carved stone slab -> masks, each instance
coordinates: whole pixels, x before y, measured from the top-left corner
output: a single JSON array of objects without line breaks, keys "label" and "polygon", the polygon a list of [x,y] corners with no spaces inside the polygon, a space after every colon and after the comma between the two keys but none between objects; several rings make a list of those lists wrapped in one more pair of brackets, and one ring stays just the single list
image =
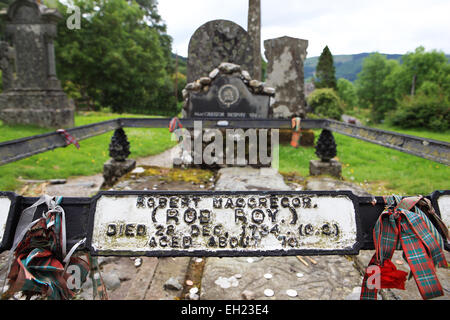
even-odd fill
[{"label": "carved stone slab", "polygon": [[247,256],[270,255],[297,255],[302,253],[321,254],[344,254],[358,251],[360,244],[360,228],[355,197],[350,193],[323,192],[315,194],[294,192],[290,193],[226,192],[204,193],[173,192],[163,193],[130,193],[121,194],[103,193],[98,196],[91,218],[92,237],[89,244],[94,254],[127,255],[145,254],[151,256]]},{"label": "carved stone slab", "polygon": [[206,23],[197,29],[190,40],[188,52],[187,73],[187,81],[192,82],[200,78],[208,75],[210,71],[223,62],[228,62],[241,65],[244,70],[248,70],[253,74],[253,44],[249,35],[242,27],[231,21],[225,20],[215,20]]},{"label": "carved stone slab", "polygon": [[215,118],[227,117],[234,118],[268,118],[269,108],[270,96],[266,95],[257,95],[253,94],[239,76],[219,75],[212,83],[207,92],[201,91],[191,93],[189,101],[188,112],[188,117]]},{"label": "carved stone slab", "polygon": [[272,105],[274,118],[291,118],[295,116],[305,117],[306,113],[306,107],[304,81],[304,72],[303,68],[305,59],[307,54],[308,41],[289,37],[282,37],[264,41],[265,50],[265,54],[268,60],[266,84],[276,89],[277,94]]}]

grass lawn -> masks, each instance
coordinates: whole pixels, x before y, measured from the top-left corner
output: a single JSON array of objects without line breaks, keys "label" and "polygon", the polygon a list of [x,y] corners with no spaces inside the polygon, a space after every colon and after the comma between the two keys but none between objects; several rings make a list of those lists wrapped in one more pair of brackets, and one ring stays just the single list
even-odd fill
[{"label": "grass lawn", "polygon": [[[429,194],[434,190],[450,189],[450,167],[428,160],[338,134],[334,134],[338,148],[338,159],[343,165],[343,176],[345,180],[363,185],[370,192],[377,195],[396,194],[404,195]],[[0,190],[5,191],[17,190],[21,185],[20,178],[25,179],[41,180],[64,178],[75,176],[92,175],[102,172],[104,163],[109,159],[108,148],[113,131],[80,142],[81,147],[79,151],[73,146],[43,153],[20,161],[0,166]],[[171,139],[168,129],[125,129],[129,139],[132,153],[129,158],[135,158],[157,154],[176,144]],[[289,146],[280,146],[280,171],[286,173],[296,173],[307,178],[309,174],[309,161],[317,158],[314,153],[314,148],[303,148],[295,149]],[[17,126],[11,127],[4,125],[0,121],[0,142],[48,132],[48,129],[25,126]],[[76,126],[113,119],[120,117],[143,117],[134,115],[121,115],[101,113],[84,113],[76,115],[75,122]],[[384,125],[378,128],[450,142],[450,131],[444,132],[433,132],[418,130],[397,130]],[[317,140],[321,130],[315,130]]]},{"label": "grass lawn", "polygon": [[[360,184],[367,190],[373,194],[380,195],[394,194],[405,195],[427,195],[436,190],[446,190],[450,188],[450,167],[445,165],[387,148],[366,142],[339,134],[334,134],[337,146],[337,157],[343,166],[343,176],[344,180]],[[314,148],[303,148],[296,150],[289,146],[280,146],[280,172],[290,173],[295,172],[307,177],[309,173],[309,161],[316,158]],[[445,141],[450,141],[450,132],[444,132],[436,133],[418,130],[397,130],[383,125],[382,129],[401,132],[407,134]],[[320,131],[315,131],[317,141]]]},{"label": "grass lawn", "polygon": [[[75,176],[86,176],[103,172],[103,165],[109,158],[108,146],[113,132],[109,132],[95,137],[80,141],[81,148],[77,150],[73,145],[33,156],[19,161],[0,166],[0,190],[5,191],[17,190],[22,185],[20,178],[24,179],[41,180],[67,178]],[[168,129],[125,129],[125,130],[130,143],[131,153],[130,158],[134,158],[158,154],[176,144],[172,140]],[[0,122],[0,142],[45,133],[53,130],[27,126],[7,126]],[[99,113],[83,113],[75,116],[75,127],[122,117],[143,117],[134,115],[123,115]]]}]

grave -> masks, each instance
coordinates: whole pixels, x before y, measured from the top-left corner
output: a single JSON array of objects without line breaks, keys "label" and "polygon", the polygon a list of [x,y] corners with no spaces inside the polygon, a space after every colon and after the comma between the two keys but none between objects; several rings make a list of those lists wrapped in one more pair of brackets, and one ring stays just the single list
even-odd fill
[{"label": "grave", "polygon": [[[248,71],[242,70],[241,66],[231,63],[223,62],[216,68],[209,72],[209,76],[201,78],[187,85],[183,92],[184,101],[183,117],[203,120],[208,118],[217,120],[234,118],[239,119],[267,119],[271,116],[270,100],[275,94],[275,90],[267,86],[258,80],[252,79]],[[261,154],[266,155],[271,152],[272,134],[267,139],[267,131],[256,130],[249,127],[246,131],[218,129],[212,130],[191,130],[188,137],[183,137],[184,141],[191,140],[190,145],[184,146],[183,154],[189,153],[193,144],[193,157],[182,155],[179,161],[186,165],[192,165],[192,162],[203,167],[242,166],[248,165],[263,166],[269,166],[270,162],[263,161]],[[214,143],[214,158],[209,161],[196,161],[196,159],[203,159],[204,151],[210,149],[212,145],[207,144],[213,139]],[[256,140],[261,140],[264,134],[269,143],[266,150],[262,151]],[[245,154],[239,153],[239,148],[243,145]],[[237,143],[237,150],[233,142],[229,144],[231,139]],[[201,145],[200,149],[195,145]],[[223,141],[224,136],[227,141]],[[219,144],[215,144],[219,140]]]},{"label": "grave", "polygon": [[62,128],[72,127],[74,123],[74,104],[63,91],[56,75],[55,55],[53,42],[57,34],[57,22],[62,19],[62,15],[55,9],[50,9],[43,5],[31,0],[17,0],[11,4],[6,12],[2,12],[1,18],[6,21],[6,29],[5,34],[7,41],[0,42],[0,65],[3,75],[4,92],[0,96],[0,117],[6,124],[31,124],[45,127]]},{"label": "grave", "polygon": [[257,80],[252,79],[249,72],[241,69],[240,65],[224,62],[216,68],[208,73],[209,77],[202,77],[187,85],[183,93],[185,99],[184,110],[184,115],[189,118],[241,118],[266,119],[271,115],[270,98],[275,95],[275,90],[267,86],[263,83]]}]

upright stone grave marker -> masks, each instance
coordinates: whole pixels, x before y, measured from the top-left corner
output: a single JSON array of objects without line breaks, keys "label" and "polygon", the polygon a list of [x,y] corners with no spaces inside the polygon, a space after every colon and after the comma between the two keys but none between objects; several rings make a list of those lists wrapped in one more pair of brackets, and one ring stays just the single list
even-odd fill
[{"label": "upright stone grave marker", "polygon": [[264,41],[266,59],[268,59],[267,74],[266,84],[275,88],[277,93],[275,99],[272,104],[274,118],[290,118],[296,116],[304,118],[306,115],[306,104],[304,90],[304,76],[303,63],[307,54],[308,41],[289,37],[282,37]]},{"label": "upright stone grave marker", "polygon": [[[214,118],[218,119],[222,118],[265,119],[270,117],[270,98],[275,95],[275,90],[256,80],[251,78],[249,72],[245,70],[241,70],[241,66],[225,62],[210,72],[208,77],[202,77],[194,82],[188,83],[182,94],[185,100],[183,108],[183,117],[188,118],[209,119]],[[245,159],[241,153],[239,160],[231,154],[235,154],[234,141],[230,147],[228,141],[215,148],[215,158],[205,163],[208,167],[223,166],[225,161],[227,165],[245,165],[268,166],[271,162],[261,159],[262,154],[267,155],[263,152],[271,149],[268,145],[266,150],[260,148],[255,140],[253,143],[246,144],[246,134],[256,137],[268,132],[263,130],[251,132],[235,131],[231,133],[224,129],[220,130],[195,130],[190,133],[191,144],[184,149],[189,152],[189,148],[194,145],[194,157],[182,155],[183,165],[191,165],[193,159],[196,165],[201,165],[200,160],[205,149],[211,147],[203,142],[209,142],[213,136],[215,142],[220,136],[234,139],[240,145],[244,144],[246,150]],[[224,127],[228,126],[226,121],[220,121]],[[196,144],[201,144],[203,148],[195,148]],[[226,153],[227,161],[222,158]],[[190,137],[185,137],[184,142]],[[228,158],[234,159],[228,162]],[[200,135],[202,131],[204,138]]]},{"label": "upright stone grave marker", "polygon": [[256,80],[251,79],[248,72],[244,70],[241,71],[241,66],[229,63],[222,63],[218,68],[209,73],[211,77],[203,77],[194,82],[187,85],[186,90],[188,99],[185,105],[185,113],[187,117],[196,118],[263,118],[268,118],[270,114],[269,100],[275,93],[273,89]]},{"label": "upright stone grave marker", "polygon": [[6,20],[6,28],[5,35],[9,42],[0,43],[0,66],[3,71],[4,91],[0,96],[0,117],[6,124],[32,124],[45,127],[71,127],[74,123],[74,107],[73,103],[62,90],[56,75],[55,58],[53,41],[57,34],[57,23],[63,17],[57,10],[48,8],[32,0],[17,0],[11,4],[6,13],[2,14],[2,18]]},{"label": "upright stone grave marker", "polygon": [[253,75],[254,79],[261,81],[262,79],[262,61],[260,57],[261,55],[261,0],[249,0],[248,23],[248,33],[253,41],[253,50],[254,62]]},{"label": "upright stone grave marker", "polygon": [[187,81],[192,82],[200,78],[208,75],[210,71],[223,62],[227,62],[240,65],[243,69],[253,73],[253,41],[246,31],[242,27],[231,21],[225,20],[215,20],[206,23],[196,30],[191,38],[188,51],[187,74]]}]

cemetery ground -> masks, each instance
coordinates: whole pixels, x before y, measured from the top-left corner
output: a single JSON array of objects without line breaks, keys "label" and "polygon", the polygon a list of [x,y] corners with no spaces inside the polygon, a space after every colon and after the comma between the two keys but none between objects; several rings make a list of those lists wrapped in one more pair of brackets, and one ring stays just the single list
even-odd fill
[{"label": "cemetery ground", "polygon": [[[441,164],[338,134],[334,134],[338,150],[337,158],[343,165],[343,180],[360,185],[370,193],[378,195],[391,194],[407,195],[428,194],[433,191],[448,188],[448,177],[450,177],[450,168]],[[109,158],[108,150],[111,134],[107,133],[80,142],[81,147],[78,151],[73,145],[44,153],[0,167],[0,190],[20,192],[30,182],[43,182],[54,179],[66,179],[72,177],[100,174],[103,169],[103,165]],[[130,143],[131,153],[129,158],[134,159],[158,154],[176,145],[167,129],[125,129]],[[317,158],[312,147],[295,149],[288,145],[281,145],[280,150],[280,157],[279,171],[292,177],[297,176],[299,181],[304,183],[309,174],[309,161]],[[0,122],[0,142],[50,132],[48,129],[26,126],[7,126]],[[136,115],[123,115],[95,112],[77,113],[74,125],[79,126],[121,117],[149,117]],[[383,125],[382,129],[444,141],[450,142],[450,132],[433,132],[419,129],[399,130]],[[316,142],[321,131],[316,130]]]},{"label": "cemetery ground", "polygon": [[[137,159],[138,170],[125,176],[114,186],[113,190],[262,190],[272,189],[283,190],[350,190],[359,195],[385,195],[394,193],[403,195],[430,194],[433,190],[448,189],[449,167],[434,162],[341,135],[335,134],[339,160],[343,165],[343,179],[309,176],[309,160],[317,158],[312,147],[295,149],[288,145],[280,146],[280,174],[270,169],[229,168],[218,171],[211,170],[171,168],[169,153],[176,144],[167,129],[126,129],[132,153],[129,158]],[[362,273],[373,252],[363,250],[359,256],[281,257],[229,258],[135,258],[103,257],[99,258],[102,273],[110,299],[157,300],[189,299],[214,300],[259,300],[270,299],[293,300],[326,300],[359,299],[358,291],[362,280]],[[0,190],[11,191],[28,196],[37,196],[43,193],[67,196],[92,196],[101,188],[103,163],[109,159],[108,150],[111,134],[106,134],[81,141],[79,150],[72,146],[55,150],[0,167]],[[50,130],[23,126],[10,127],[0,124],[0,142],[43,133]],[[414,281],[407,281],[407,291],[383,290],[380,299],[421,299]],[[117,118],[123,115],[90,112],[76,115],[76,126]],[[446,141],[450,140],[449,132],[432,132],[416,130],[397,130],[403,133]],[[438,276],[445,290],[445,299],[449,299],[450,269],[438,269]],[[76,299],[92,299],[92,285],[89,279]],[[397,252],[393,260],[399,269],[408,271],[408,267],[401,257],[401,252]],[[63,185],[51,185],[45,181],[51,179],[68,179]],[[0,256],[0,265],[5,263],[6,252]],[[321,131],[317,130],[315,134],[317,139]],[[383,129],[397,131],[392,128],[384,127]],[[135,115],[124,115],[130,117],[141,117]],[[450,255],[446,252],[447,261]]]}]

